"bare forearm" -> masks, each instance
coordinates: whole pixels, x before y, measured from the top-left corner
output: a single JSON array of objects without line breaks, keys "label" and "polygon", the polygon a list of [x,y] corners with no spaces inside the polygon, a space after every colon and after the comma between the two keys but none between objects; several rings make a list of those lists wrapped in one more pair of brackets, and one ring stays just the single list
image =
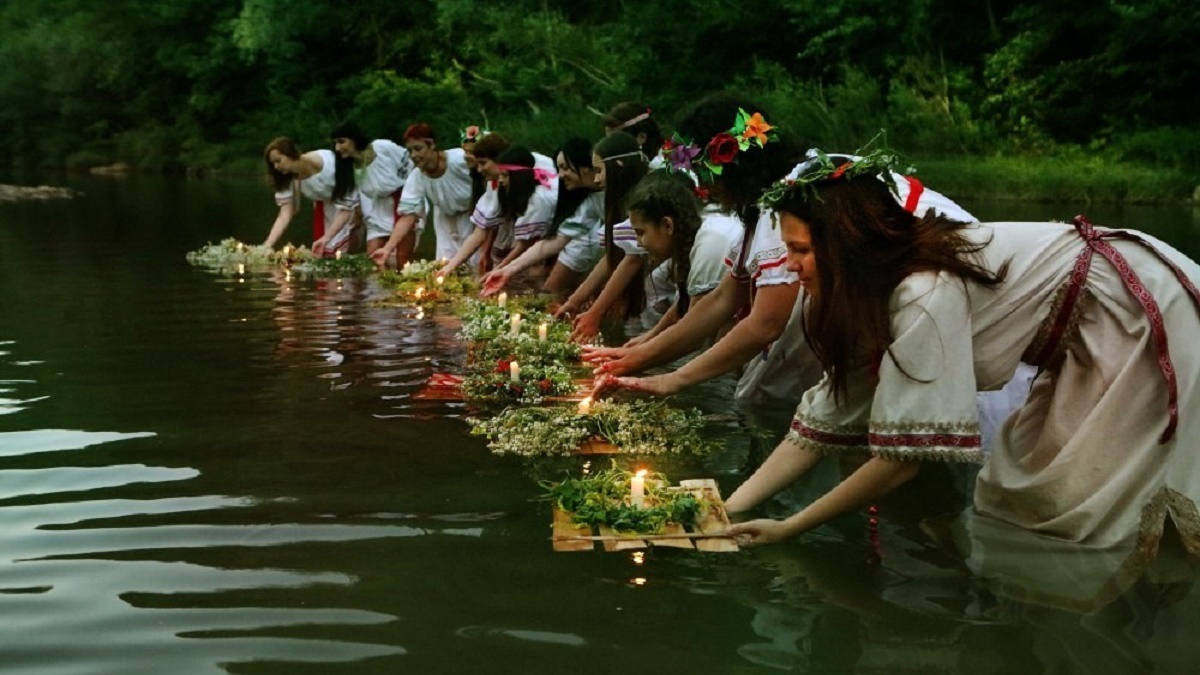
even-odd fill
[{"label": "bare forearm", "polygon": [[416,215],[412,214],[404,214],[396,223],[387,241],[384,245],[385,255],[390,255],[411,231],[416,222]]},{"label": "bare forearm", "polygon": [[622,296],[628,285],[640,277],[640,273],[645,257],[626,254],[609,277],[590,310],[603,315],[611,309]]},{"label": "bare forearm", "polygon": [[607,257],[602,257],[585,279],[568,299],[567,303],[575,307],[580,307],[598,291],[603,286],[610,276],[611,272],[608,262]]},{"label": "bare forearm", "polygon": [[636,348],[647,367],[663,364],[690,353],[703,345],[705,340],[716,335],[720,328],[732,319],[736,287],[731,277],[726,277],[717,288],[706,296],[703,303],[698,303],[680,320],[657,336]]},{"label": "bare forearm", "polygon": [[516,240],[511,251],[505,257],[496,267],[498,268],[506,266],[521,256],[534,242],[530,240]]},{"label": "bare forearm", "polygon": [[786,519],[784,523],[791,536],[807,531],[843,514],[870,504],[916,475],[919,470],[919,462],[898,460],[873,457],[843,481],[799,512]]},{"label": "bare forearm", "polygon": [[803,449],[791,441],[783,440],[750,478],[737,488],[726,502],[726,507],[731,513],[747,511],[779,492],[803,476],[821,460],[822,454],[813,450]]},{"label": "bare forearm", "polygon": [[263,245],[269,247],[273,247],[283,235],[294,216],[295,212],[295,208],[291,201],[282,205],[276,218]]}]

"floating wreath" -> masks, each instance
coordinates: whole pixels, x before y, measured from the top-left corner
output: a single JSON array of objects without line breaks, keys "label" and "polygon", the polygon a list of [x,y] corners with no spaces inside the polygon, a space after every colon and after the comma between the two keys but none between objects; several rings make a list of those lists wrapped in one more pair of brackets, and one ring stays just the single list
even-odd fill
[{"label": "floating wreath", "polygon": [[191,264],[220,268],[232,268],[239,264],[259,267],[285,263],[289,260],[296,261],[311,259],[313,254],[305,248],[285,247],[285,250],[275,251],[271,247],[260,245],[248,245],[234,238],[227,238],[216,244],[209,243],[199,249],[187,253],[186,258]]},{"label": "floating wreath", "polygon": [[372,258],[363,254],[350,254],[335,258],[309,258],[296,262],[291,268],[294,274],[317,277],[361,277],[371,275],[378,269]]},{"label": "floating wreath", "polygon": [[588,413],[582,413],[574,406],[508,408],[495,417],[485,420],[471,420],[471,434],[487,437],[492,453],[521,455],[527,457],[575,454],[586,441],[600,439],[613,444],[620,452],[648,455],[688,452],[703,455],[714,449],[717,442],[701,437],[705,421],[700,411],[674,408],[662,401],[637,400],[628,402],[604,400],[594,403]]},{"label": "floating wreath", "polygon": [[[478,290],[478,283],[467,274],[438,275],[444,265],[438,261],[416,261],[406,263],[400,271],[390,270],[381,272],[379,276],[380,286],[395,291],[396,299],[409,303],[440,303],[452,301],[467,295],[474,295]],[[464,266],[458,269],[466,271]]]},{"label": "floating wreath", "polygon": [[541,403],[546,397],[565,396],[574,393],[575,386],[570,369],[557,363],[527,364],[516,362],[518,375],[514,381],[513,373],[513,360],[499,359],[489,368],[474,367],[464,378],[460,389],[464,399],[469,401],[491,403],[509,403],[514,402],[530,404]]},{"label": "floating wreath", "polygon": [[577,478],[568,478],[558,483],[544,482],[540,483],[547,491],[546,497],[562,510],[571,514],[574,524],[591,526],[608,526],[620,534],[640,534],[645,535],[662,533],[668,525],[677,524],[686,527],[693,527],[708,504],[705,499],[696,496],[693,492],[671,487],[663,474],[651,472],[645,476],[646,505],[636,509],[628,503],[633,473],[619,468],[615,465],[611,468]]}]

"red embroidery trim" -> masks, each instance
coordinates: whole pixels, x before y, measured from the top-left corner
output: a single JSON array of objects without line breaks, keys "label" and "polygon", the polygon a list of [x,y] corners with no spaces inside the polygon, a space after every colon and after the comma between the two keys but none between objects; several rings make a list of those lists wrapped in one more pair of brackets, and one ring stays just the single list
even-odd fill
[{"label": "red embroidery trim", "polygon": [[886,434],[870,433],[868,437],[869,445],[879,447],[940,447],[977,448],[981,446],[981,437],[977,434],[962,435],[958,434]]},{"label": "red embroidery trim", "polygon": [[1034,365],[1043,366],[1063,338],[1067,324],[1084,286],[1093,253],[1098,252],[1114,267],[1128,292],[1139,302],[1149,322],[1157,355],[1158,365],[1168,390],[1168,423],[1158,441],[1164,444],[1173,437],[1178,424],[1178,386],[1174,367],[1170,358],[1165,322],[1158,304],[1123,255],[1107,239],[1117,239],[1137,243],[1152,253],[1171,269],[1176,278],[1189,294],[1197,310],[1200,311],[1200,291],[1176,264],[1168,259],[1150,243],[1134,233],[1122,230],[1099,231],[1081,215],[1074,219],[1073,224],[1085,243],[1085,247],[1076,260],[1069,278],[1069,286],[1044,346],[1037,356]]},{"label": "red embroidery trim", "polygon": [[920,199],[924,190],[924,186],[917,178],[910,176],[904,176],[904,178],[909,184],[910,189],[903,208],[910,213],[915,214],[919,204]]},{"label": "red embroidery trim", "polygon": [[794,419],[790,428],[803,438],[819,443],[840,446],[862,446],[867,444],[867,434],[841,434],[816,430]]}]

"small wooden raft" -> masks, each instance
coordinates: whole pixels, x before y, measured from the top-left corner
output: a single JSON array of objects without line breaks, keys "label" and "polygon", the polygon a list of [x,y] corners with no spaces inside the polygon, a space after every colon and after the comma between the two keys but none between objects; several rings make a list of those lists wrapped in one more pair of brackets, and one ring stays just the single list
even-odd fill
[{"label": "small wooden raft", "polygon": [[710,507],[702,512],[693,530],[689,531],[679,524],[671,524],[663,533],[651,535],[620,535],[606,526],[599,527],[597,535],[589,526],[573,524],[571,513],[561,510],[556,505],[553,509],[552,542],[553,550],[559,552],[594,550],[595,543],[600,542],[607,552],[646,548],[650,546],[693,549],[705,552],[733,552],[739,550],[736,541],[723,533],[731,525],[715,480],[711,479],[682,480],[677,488],[693,492],[698,499],[706,500]]}]

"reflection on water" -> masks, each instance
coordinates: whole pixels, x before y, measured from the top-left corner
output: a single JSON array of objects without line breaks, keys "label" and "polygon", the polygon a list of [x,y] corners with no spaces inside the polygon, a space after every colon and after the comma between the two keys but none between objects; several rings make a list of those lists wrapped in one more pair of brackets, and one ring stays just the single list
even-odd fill
[{"label": "reflection on water", "polygon": [[[313,280],[259,271],[240,275],[191,269],[183,252],[228,235],[258,239],[274,205],[255,185],[133,180],[88,182],[86,203],[17,205],[0,228],[0,278],[23,289],[9,295],[0,329],[0,671],[18,673],[620,672],[813,673],[1190,672],[1200,649],[1188,630],[1200,617],[1192,567],[1169,555],[1146,576],[1108,586],[1112,571],[1077,552],[1051,552],[953,520],[970,475],[937,475],[880,505],[879,543],[873,548],[864,515],[847,517],[794,543],[725,555],[658,549],[617,554],[550,552],[547,513],[536,481],[581,469],[574,459],[528,463],[489,455],[482,441],[466,434],[465,405],[415,397],[430,375],[460,365],[454,318],[437,308],[393,308],[377,302],[387,295],[369,279]],[[689,393],[683,400],[714,414],[713,433],[728,439],[727,451],[703,460],[664,460],[659,468],[676,478],[716,476],[726,494],[770,451],[791,409],[731,406],[728,379]],[[840,475],[831,464],[767,508],[779,515],[819,494]],[[1167,211],[1136,215],[1162,224],[1161,236],[1188,251],[1195,220]],[[56,246],[45,247],[45,224],[54,224]]]}]

